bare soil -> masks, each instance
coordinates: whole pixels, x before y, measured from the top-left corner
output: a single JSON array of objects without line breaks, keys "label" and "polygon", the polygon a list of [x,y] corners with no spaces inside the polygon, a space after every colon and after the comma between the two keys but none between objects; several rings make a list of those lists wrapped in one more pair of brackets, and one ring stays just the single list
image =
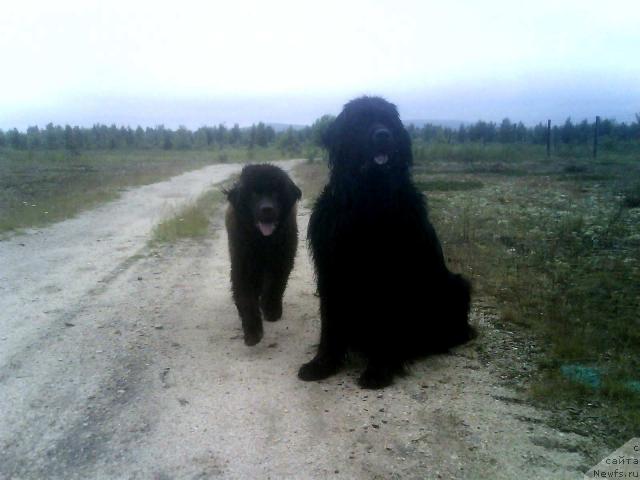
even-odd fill
[{"label": "bare soil", "polygon": [[[120,199],[69,220],[0,242],[0,479],[103,479],[242,478],[447,479],[578,478],[590,466],[582,452],[590,443],[589,437],[555,430],[547,423],[548,414],[531,406],[501,380],[487,353],[497,356],[515,345],[492,327],[492,306],[477,301],[472,315],[482,334],[475,343],[415,364],[410,374],[383,391],[363,391],[354,384],[360,367],[355,359],[345,371],[321,383],[303,383],[296,378],[297,368],[314,354],[319,327],[313,272],[302,240],[286,294],[283,320],[265,326],[265,338],[253,348],[244,346],[239,320],[230,296],[227,242],[220,212],[206,241],[187,240],[164,247],[147,247],[150,230],[168,204],[183,202],[239,170],[240,165],[216,165],[124,193]],[[309,211],[300,207],[298,222],[304,239]],[[282,162],[287,170],[296,162]]]}]

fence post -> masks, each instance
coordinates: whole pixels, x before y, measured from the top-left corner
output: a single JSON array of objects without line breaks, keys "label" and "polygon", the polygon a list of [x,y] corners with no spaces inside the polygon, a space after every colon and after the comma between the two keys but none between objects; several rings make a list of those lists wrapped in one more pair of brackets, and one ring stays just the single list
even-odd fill
[{"label": "fence post", "polygon": [[550,156],[550,152],[551,132],[551,120],[549,119],[548,118],[547,125],[546,148],[547,158],[551,157]]},{"label": "fence post", "polygon": [[597,158],[598,140],[599,130],[600,116],[596,116],[595,126],[594,129],[593,150],[593,158]]}]

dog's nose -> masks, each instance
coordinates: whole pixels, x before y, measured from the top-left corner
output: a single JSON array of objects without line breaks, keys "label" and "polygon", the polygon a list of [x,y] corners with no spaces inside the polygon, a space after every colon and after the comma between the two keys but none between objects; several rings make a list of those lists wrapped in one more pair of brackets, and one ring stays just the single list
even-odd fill
[{"label": "dog's nose", "polygon": [[391,139],[391,134],[390,130],[384,127],[379,128],[375,129],[372,135],[373,140],[376,144],[383,145],[388,144]]},{"label": "dog's nose", "polygon": [[273,217],[275,213],[275,210],[273,206],[269,205],[265,205],[261,207],[260,212],[262,216],[267,217]]}]

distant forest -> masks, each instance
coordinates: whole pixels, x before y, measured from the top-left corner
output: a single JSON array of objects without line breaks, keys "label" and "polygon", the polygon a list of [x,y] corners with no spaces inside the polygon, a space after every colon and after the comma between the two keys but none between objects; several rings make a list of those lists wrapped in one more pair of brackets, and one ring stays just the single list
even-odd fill
[{"label": "distant forest", "polygon": [[[50,123],[43,128],[34,125],[23,132],[14,129],[0,132],[0,148],[8,147],[20,150],[53,150],[64,149],[74,152],[90,150],[145,149],[181,150],[238,147],[253,148],[275,146],[284,152],[299,153],[304,146],[319,146],[322,133],[334,117],[325,115],[314,122],[311,126],[277,132],[272,126],[262,123],[241,129],[237,123],[231,129],[224,125],[200,127],[194,131],[182,126],[175,130],[161,126],[142,128],[121,127],[98,124],[88,128],[54,125]],[[547,125],[542,123],[529,128],[521,122],[515,123],[507,118],[499,123],[481,121],[452,128],[429,124],[419,127],[411,124],[407,128],[414,141],[429,143],[463,144],[468,143],[534,144],[543,145],[547,140]],[[640,114],[636,114],[635,122],[626,123],[608,119],[600,120],[598,128],[599,143],[603,149],[626,149],[640,145]],[[554,146],[563,145],[588,145],[593,141],[596,123],[583,120],[579,124],[568,119],[561,125],[553,125],[551,129],[551,142]]]}]

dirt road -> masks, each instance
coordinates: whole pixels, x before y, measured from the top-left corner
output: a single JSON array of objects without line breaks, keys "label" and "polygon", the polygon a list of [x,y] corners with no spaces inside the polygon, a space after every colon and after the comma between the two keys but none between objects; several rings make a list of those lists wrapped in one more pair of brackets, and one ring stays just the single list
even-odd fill
[{"label": "dirt road", "polygon": [[[303,383],[296,379],[297,368],[313,354],[319,328],[312,270],[302,241],[285,298],[284,318],[278,323],[265,325],[265,338],[253,349],[243,345],[240,324],[229,291],[229,262],[221,214],[209,239],[154,249],[145,246],[151,228],[167,203],[185,200],[239,169],[237,165],[218,165],[182,175],[168,181],[126,192],[121,199],[67,221],[0,242],[0,479],[105,479],[306,478],[385,479],[466,478],[579,478],[588,467],[578,447],[588,439],[546,427],[544,412],[535,410],[499,383],[471,345],[416,364],[411,374],[380,392],[360,390],[355,384],[357,365],[323,383]],[[473,320],[488,332],[488,311],[477,305]],[[301,237],[305,236],[309,210],[300,208]]]}]

